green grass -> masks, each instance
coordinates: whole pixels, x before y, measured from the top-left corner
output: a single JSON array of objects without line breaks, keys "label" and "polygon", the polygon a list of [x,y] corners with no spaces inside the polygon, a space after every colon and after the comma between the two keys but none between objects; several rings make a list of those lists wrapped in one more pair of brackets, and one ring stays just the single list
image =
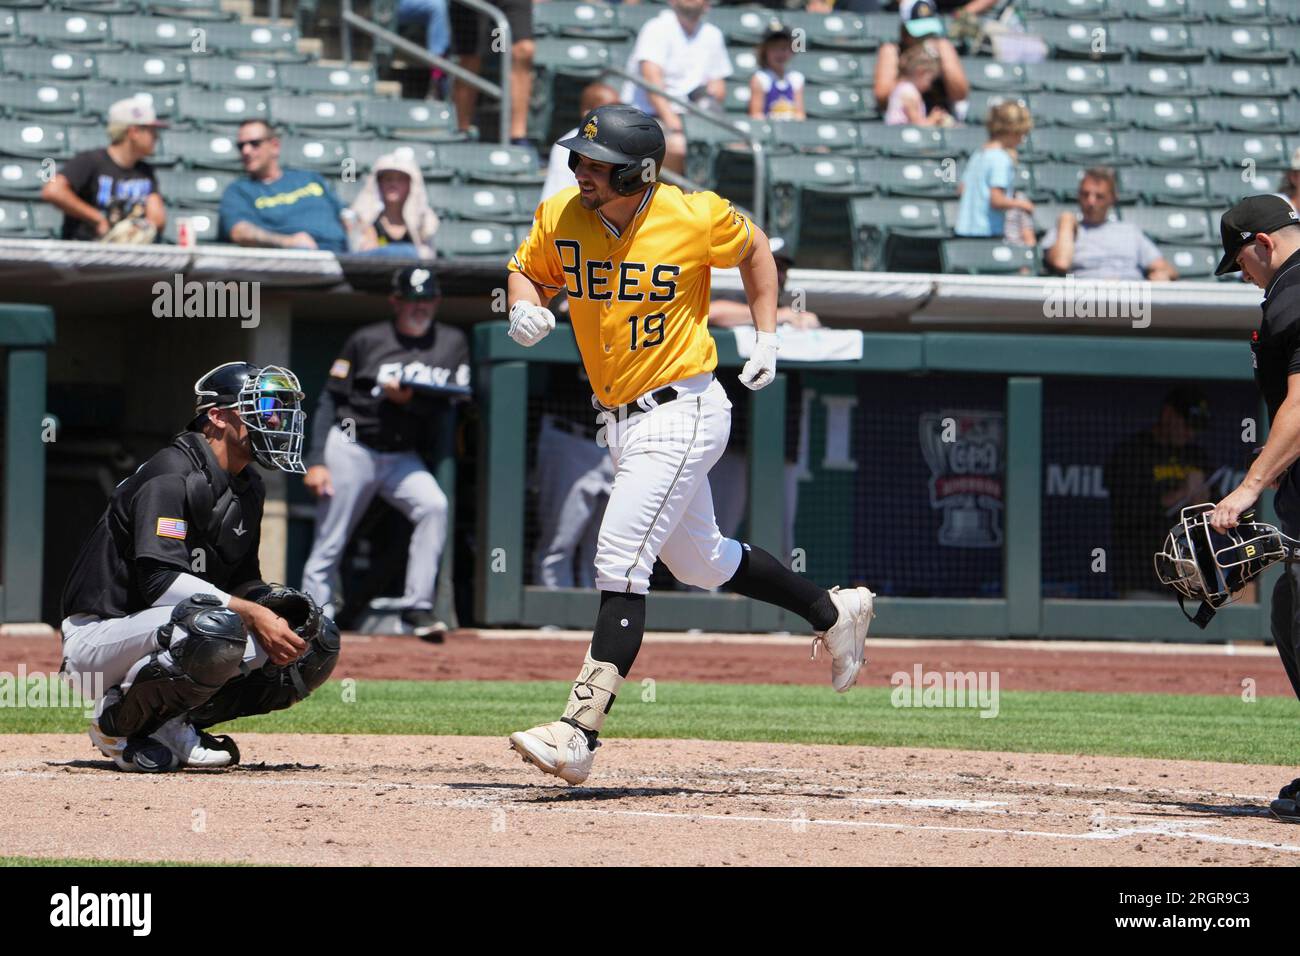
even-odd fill
[{"label": "green grass", "polygon": [[[980,718],[976,710],[894,708],[890,688],[860,688],[842,697],[821,686],[657,684],[652,700],[634,680],[625,687],[607,725],[605,736],[817,743],[1135,756],[1290,765],[1300,760],[1300,711],[1290,698],[1270,697],[1247,703],[1236,696],[1003,691],[997,718]],[[558,716],[569,688],[562,682],[361,681],[354,684],[335,681],[292,710],[238,721],[232,728],[244,732],[475,735],[500,736]],[[81,732],[85,723],[80,709],[0,708],[0,733]]]},{"label": "green grass", "polygon": [[0,856],[0,868],[35,867],[61,868],[66,867],[189,867],[212,866],[238,866],[244,864],[187,862],[179,861],[145,861],[79,858],[48,858],[13,856]]}]

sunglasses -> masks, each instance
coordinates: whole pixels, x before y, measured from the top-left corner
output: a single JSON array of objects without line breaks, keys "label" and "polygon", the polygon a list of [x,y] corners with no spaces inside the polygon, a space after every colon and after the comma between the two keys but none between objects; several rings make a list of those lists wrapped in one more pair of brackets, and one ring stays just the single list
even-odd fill
[{"label": "sunglasses", "polygon": [[267,141],[267,137],[247,140],[236,142],[237,149],[242,152],[245,147],[255,149],[259,148]]}]

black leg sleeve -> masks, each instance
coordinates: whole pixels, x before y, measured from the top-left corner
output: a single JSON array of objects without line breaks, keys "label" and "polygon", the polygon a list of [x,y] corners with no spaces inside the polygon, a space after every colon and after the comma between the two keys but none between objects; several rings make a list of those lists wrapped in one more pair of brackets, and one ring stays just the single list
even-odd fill
[{"label": "black leg sleeve", "polygon": [[1275,583],[1271,609],[1271,632],[1279,654],[1296,696],[1300,699],[1300,670],[1297,665],[1300,654],[1300,622],[1297,618],[1297,597],[1300,592],[1300,564],[1287,562],[1283,567],[1283,573]]},{"label": "black leg sleeve", "polygon": [[596,660],[613,664],[621,677],[626,678],[639,652],[645,630],[645,595],[616,592],[602,591],[600,604],[591,644],[591,656]]},{"label": "black leg sleeve", "polygon": [[804,617],[816,631],[826,631],[837,621],[838,613],[827,591],[790,570],[764,549],[742,543],[742,557],[736,573],[722,588],[748,597],[778,606]]}]

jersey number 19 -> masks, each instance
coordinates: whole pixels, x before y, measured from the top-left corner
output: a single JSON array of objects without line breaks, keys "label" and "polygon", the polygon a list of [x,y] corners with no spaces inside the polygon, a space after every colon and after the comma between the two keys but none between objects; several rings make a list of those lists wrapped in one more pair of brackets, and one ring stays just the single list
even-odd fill
[{"label": "jersey number 19", "polygon": [[[665,313],[660,312],[647,315],[643,317],[630,316],[628,320],[631,327],[631,339],[630,350],[634,351],[640,348],[647,348],[659,345],[663,342],[664,332]],[[637,323],[641,323],[639,336]],[[640,336],[641,341],[637,343]]]}]

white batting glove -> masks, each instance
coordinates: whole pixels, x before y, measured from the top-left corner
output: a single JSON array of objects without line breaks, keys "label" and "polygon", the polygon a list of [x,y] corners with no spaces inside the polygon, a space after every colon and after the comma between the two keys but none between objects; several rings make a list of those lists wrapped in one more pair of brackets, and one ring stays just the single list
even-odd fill
[{"label": "white batting glove", "polygon": [[510,324],[508,335],[521,346],[530,347],[536,344],[554,329],[556,324],[555,316],[549,309],[518,299],[511,308],[509,315]]},{"label": "white batting glove", "polygon": [[771,383],[775,374],[776,358],[779,347],[779,340],[776,333],[759,331],[756,335],[756,342],[750,357],[739,375],[740,382],[750,389],[756,391]]}]

